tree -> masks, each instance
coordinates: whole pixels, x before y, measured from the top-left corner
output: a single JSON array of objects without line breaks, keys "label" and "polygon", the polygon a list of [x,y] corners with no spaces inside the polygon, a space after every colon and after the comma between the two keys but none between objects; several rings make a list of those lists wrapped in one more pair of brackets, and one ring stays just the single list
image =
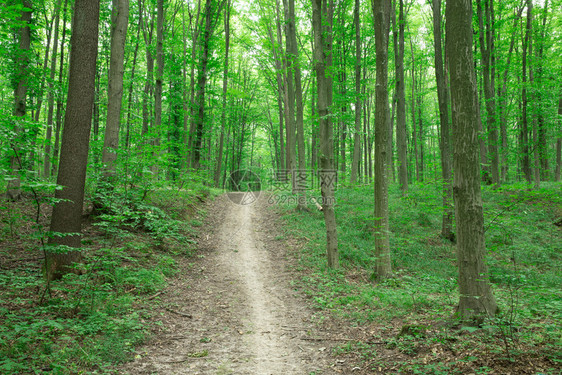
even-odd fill
[{"label": "tree", "polygon": [[111,52],[108,85],[108,97],[107,114],[102,161],[105,166],[105,173],[108,178],[115,174],[115,164],[119,142],[119,132],[121,117],[122,98],[123,94],[124,56],[129,14],[129,0],[113,0],[112,20],[111,31]]},{"label": "tree", "polygon": [[448,239],[453,240],[454,236],[452,229],[453,224],[452,187],[451,157],[450,142],[449,115],[448,107],[449,103],[446,79],[444,69],[442,49],[441,20],[441,0],[433,0],[433,30],[435,51],[434,55],[435,61],[435,71],[439,109],[441,134],[440,142],[441,150],[441,160],[443,184],[442,192],[443,202],[443,210],[441,235]]},{"label": "tree", "polygon": [[89,142],[94,96],[94,86],[98,45],[99,1],[95,0],[75,0],[71,42],[69,84],[57,182],[63,188],[55,193],[55,198],[58,200],[54,207],[51,219],[50,230],[53,235],[49,240],[46,263],[46,271],[48,279],[54,279],[70,271],[70,265],[81,260],[81,254],[79,250],[81,243],[81,228],[85,181],[89,146]]},{"label": "tree", "polygon": [[476,82],[472,51],[472,4],[470,0],[448,1],[446,8],[446,48],[448,59],[450,77],[452,110],[452,123],[455,135],[453,143],[453,160],[454,176],[453,187],[457,228],[457,259],[459,270],[459,287],[460,299],[457,314],[464,320],[480,319],[484,316],[493,316],[496,312],[497,308],[488,277],[488,270],[485,261],[484,221],[480,182],[477,117]]},{"label": "tree", "polygon": [[[19,46],[17,51],[16,60],[17,71],[16,72],[16,82],[14,92],[15,103],[14,104],[14,115],[17,122],[23,121],[26,114],[27,101],[29,54],[31,39],[32,4],[30,0],[22,0],[21,20],[21,25],[18,31]],[[10,161],[12,176],[8,183],[6,195],[9,200],[19,200],[21,196],[21,190],[20,167],[23,166],[23,154],[18,143],[19,139],[13,139]],[[21,124],[16,124],[13,131],[17,134],[21,132]]]},{"label": "tree", "polygon": [[352,184],[356,182],[357,178],[360,161],[361,125],[362,104],[361,91],[361,55],[362,51],[361,44],[361,26],[359,14],[360,4],[360,0],[355,0],[354,14],[355,36],[355,118],[354,141],[352,168],[350,181]]},{"label": "tree", "polygon": [[388,154],[389,120],[388,85],[388,51],[391,5],[390,0],[373,0],[373,10],[375,25],[376,69],[375,136],[375,189],[374,193],[375,205],[375,254],[376,260],[375,271],[377,280],[381,280],[390,276],[391,272],[390,246],[389,241],[388,182]]},{"label": "tree", "polygon": [[334,206],[335,195],[334,191],[336,173],[333,168],[333,132],[330,109],[332,102],[332,79],[328,72],[332,64],[332,32],[333,10],[333,0],[312,0],[313,16],[312,20],[314,35],[314,67],[316,72],[317,90],[318,97],[317,102],[320,133],[320,172],[321,190],[323,201],[323,211],[326,230],[328,267],[333,268],[339,268],[339,261],[336,224]]},{"label": "tree", "polygon": [[227,0],[226,11],[224,16],[225,38],[225,57],[223,75],[222,109],[221,116],[221,126],[218,150],[214,180],[215,186],[219,187],[220,173],[221,175],[224,144],[224,134],[226,126],[226,114],[227,98],[229,58],[230,36],[230,22],[231,4],[231,0]]},{"label": "tree", "polygon": [[[397,99],[396,130],[396,139],[398,155],[398,178],[402,194],[408,193],[408,170],[407,147],[406,113],[405,100],[404,62],[404,31],[405,33],[404,5],[403,0],[399,0],[398,36],[394,36],[395,60],[395,74]],[[396,29],[392,32],[396,35]]]}]

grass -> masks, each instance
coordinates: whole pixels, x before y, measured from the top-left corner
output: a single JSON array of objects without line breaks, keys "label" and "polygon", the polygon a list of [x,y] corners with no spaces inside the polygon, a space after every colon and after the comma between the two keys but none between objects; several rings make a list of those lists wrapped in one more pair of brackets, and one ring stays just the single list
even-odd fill
[{"label": "grass", "polygon": [[[190,218],[206,213],[197,206],[215,192],[196,183],[177,190],[154,190],[142,199],[132,199],[132,192],[117,191],[111,203],[116,210],[89,219],[90,223],[85,225],[82,251],[85,259],[83,275],[69,274],[59,281],[52,282],[48,291],[41,269],[42,259],[37,239],[37,226],[32,224],[34,213],[33,202],[29,199],[14,203],[5,202],[0,213],[0,290],[0,374],[32,374],[36,373],[69,374],[83,373],[102,374],[116,373],[115,365],[130,359],[134,349],[146,339],[154,322],[154,298],[167,284],[167,279],[176,273],[176,257],[192,255],[196,223]],[[47,227],[49,206],[47,204],[39,226]]]},{"label": "grass", "polygon": [[[357,355],[372,369],[399,369],[399,373],[439,374],[460,373],[473,369],[478,373],[517,371],[521,366],[555,374],[562,366],[562,235],[560,227],[554,224],[562,215],[562,197],[560,184],[543,183],[541,190],[528,190],[526,185],[509,185],[496,190],[483,187],[486,236],[490,277],[501,312],[483,327],[469,332],[452,319],[458,298],[455,245],[440,237],[441,213],[441,198],[438,183],[412,185],[408,197],[401,197],[397,186],[390,186],[390,239],[394,277],[378,284],[373,283],[374,256],[373,221],[373,186],[341,187],[336,192],[336,212],[341,269],[336,271],[327,268],[325,257],[325,234],[322,214],[312,207],[310,212],[298,212],[290,205],[278,205],[284,219],[284,237],[301,239],[297,267],[303,272],[300,284],[320,312],[338,316],[352,326],[368,327],[385,342],[385,349],[398,355],[382,364],[378,359],[382,352],[368,344],[373,337],[360,336],[346,348],[340,348],[340,352]],[[421,336],[399,335],[404,327],[421,324],[430,328]],[[476,357],[472,352],[476,347],[479,351]]]}]

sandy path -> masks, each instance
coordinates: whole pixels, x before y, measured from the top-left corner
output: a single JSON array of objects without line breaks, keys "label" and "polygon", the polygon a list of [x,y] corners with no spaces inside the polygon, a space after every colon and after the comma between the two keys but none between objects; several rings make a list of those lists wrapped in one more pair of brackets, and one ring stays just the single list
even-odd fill
[{"label": "sandy path", "polygon": [[223,196],[215,204],[210,214],[215,216],[209,225],[209,234],[202,233],[201,246],[207,248],[204,259],[184,271],[187,278],[182,277],[169,287],[160,305],[164,307],[162,332],[157,333],[154,340],[142,350],[141,355],[123,369],[123,373],[138,374],[230,374],[267,375],[287,374],[291,375],[340,373],[331,371],[325,343],[306,339],[310,334],[319,335],[311,318],[312,314],[301,297],[290,286],[290,275],[286,270],[286,261],[282,242],[275,239],[263,197],[251,205],[234,204]]}]

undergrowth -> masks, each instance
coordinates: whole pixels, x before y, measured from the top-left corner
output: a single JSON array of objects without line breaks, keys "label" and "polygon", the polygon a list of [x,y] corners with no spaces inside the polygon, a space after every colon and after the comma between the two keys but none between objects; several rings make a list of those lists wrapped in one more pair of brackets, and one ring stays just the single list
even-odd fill
[{"label": "undergrowth", "polygon": [[[508,370],[518,372],[518,365],[547,373],[555,373],[562,368],[562,230],[557,224],[562,216],[562,197],[559,184],[543,183],[541,190],[529,190],[527,185],[507,185],[499,189],[483,188],[487,257],[493,289],[500,308],[499,314],[479,328],[463,327],[452,318],[458,299],[455,245],[440,236],[441,214],[441,200],[439,184],[431,183],[411,185],[408,196],[402,197],[397,186],[390,186],[390,239],[394,277],[378,284],[373,283],[374,257],[373,219],[374,206],[372,186],[340,187],[336,192],[336,213],[341,269],[335,271],[327,268],[325,253],[325,233],[323,215],[311,204],[309,212],[297,212],[292,205],[277,205],[284,216],[284,236],[301,239],[298,267],[303,276],[299,284],[310,297],[320,314],[328,312],[347,320],[353,326],[369,327],[373,333],[341,346],[340,352],[358,354],[369,368],[387,373],[441,374],[464,373],[470,369],[475,373],[502,373]],[[420,325],[425,327],[420,335],[399,334],[405,328]],[[378,360],[384,350],[396,353],[393,360]],[[380,336],[384,345],[369,345],[373,334]],[[385,368],[399,371],[384,372]]]},{"label": "undergrowth", "polygon": [[148,306],[167,284],[167,278],[175,274],[177,256],[189,256],[193,248],[195,229],[190,217],[205,213],[196,206],[215,193],[199,183],[192,183],[176,188],[162,188],[145,191],[133,188],[116,190],[104,198],[108,209],[89,217],[84,226],[83,247],[84,263],[81,274],[68,274],[61,280],[51,282],[48,291],[42,271],[42,253],[37,240],[38,226],[43,234],[48,224],[50,206],[41,201],[42,212],[40,224],[32,223],[34,202],[28,197],[20,202],[2,202],[0,214],[0,284],[0,373],[11,374],[50,373],[54,374],[99,373],[114,373],[115,365],[130,359],[135,347],[146,339],[154,320],[149,318],[156,312]]}]

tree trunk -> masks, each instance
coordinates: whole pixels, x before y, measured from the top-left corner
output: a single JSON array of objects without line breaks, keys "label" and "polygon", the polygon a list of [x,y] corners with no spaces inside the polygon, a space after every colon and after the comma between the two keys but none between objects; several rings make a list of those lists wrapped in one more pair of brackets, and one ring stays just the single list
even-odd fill
[{"label": "tree trunk", "polygon": [[63,190],[56,190],[55,197],[59,200],[53,208],[50,227],[51,233],[60,234],[50,238],[46,261],[46,270],[48,279],[58,278],[63,274],[71,271],[70,264],[81,261],[81,254],[79,250],[81,243],[81,228],[85,181],[94,95],[94,86],[98,45],[99,1],[95,0],[75,0],[71,42],[69,84],[67,102],[62,139],[62,143],[57,184],[63,186]]},{"label": "tree trunk", "polygon": [[433,27],[435,51],[435,68],[440,120],[440,136],[441,160],[443,184],[442,190],[443,208],[442,224],[441,235],[451,241],[455,238],[452,230],[453,222],[453,206],[451,160],[450,137],[448,103],[449,102],[443,62],[441,26],[441,0],[433,0]]},{"label": "tree trunk", "polygon": [[[47,126],[45,140],[43,171],[43,178],[49,178],[51,170],[51,146],[54,112],[55,97],[53,88],[53,84],[55,77],[59,36],[60,16],[60,0],[55,11],[56,12],[54,24],[53,50],[51,55],[50,76],[50,80],[48,83],[48,103]],[[37,112],[39,113],[40,106]],[[38,116],[35,120],[38,121]]]},{"label": "tree trunk", "polygon": [[221,173],[224,143],[224,134],[226,126],[226,111],[227,99],[228,77],[228,72],[230,37],[230,22],[231,0],[228,0],[224,17],[225,37],[225,56],[223,76],[222,108],[221,117],[221,128],[219,137],[218,156],[217,154],[216,167],[214,177],[215,186],[218,187]]},{"label": "tree trunk", "polygon": [[521,5],[513,22],[512,29],[513,31],[511,36],[510,45],[504,71],[503,72],[503,81],[499,97],[500,126],[501,142],[501,180],[506,181],[508,170],[508,164],[507,160],[508,150],[507,119],[507,89],[509,69],[512,54],[515,44],[515,37],[517,33],[519,21],[524,7]]},{"label": "tree trunk", "polygon": [[[23,7],[20,20],[22,26],[19,28],[19,45],[16,60],[17,71],[16,72],[16,80],[17,84],[14,93],[15,102],[14,105],[14,115],[18,121],[23,120],[26,114],[26,108],[28,85],[28,77],[29,55],[31,40],[31,26],[32,5],[31,0],[22,0]],[[20,170],[23,164],[23,154],[19,146],[21,129],[18,123],[15,127],[15,133],[19,135],[11,141],[10,160],[11,178],[8,182],[6,195],[8,199],[13,201],[21,199],[21,185]]]},{"label": "tree trunk", "polygon": [[[293,171],[293,187],[298,195],[297,204],[297,209],[302,210],[306,209],[306,180],[309,176],[306,172],[306,160],[304,136],[304,117],[303,108],[302,85],[301,70],[299,60],[299,55],[297,42],[295,18],[295,7],[294,0],[288,0],[287,36],[288,42],[287,51],[291,62],[290,69],[294,71],[296,116],[295,127],[297,138],[295,143],[293,139],[292,159],[295,157],[295,146],[298,146],[298,171]],[[291,133],[294,135],[294,131]]]},{"label": "tree trunk", "polygon": [[522,69],[522,104],[521,139],[522,168],[526,179],[529,184],[531,183],[531,172],[529,156],[529,149],[528,114],[527,116],[528,108],[527,81],[527,52],[529,43],[532,36],[532,0],[527,0],[527,20],[525,38],[523,44]]},{"label": "tree trunk", "polygon": [[460,299],[457,314],[464,320],[479,320],[487,316],[493,316],[498,309],[489,283],[487,266],[485,262],[486,251],[485,246],[483,208],[480,183],[477,118],[476,81],[472,51],[472,5],[470,0],[458,0],[446,3],[446,45],[450,76],[452,111],[452,123],[454,131],[453,145],[454,149],[453,158],[454,178],[453,187],[457,228],[457,253],[459,272],[459,287]]},{"label": "tree trunk", "polygon": [[164,0],[157,0],[156,6],[157,10],[156,26],[156,72],[154,90],[154,127],[152,137],[152,147],[153,145],[152,155],[154,159],[154,163],[151,168],[154,178],[158,178],[158,157],[160,141],[160,133],[162,125],[162,98],[163,84],[164,62],[163,56],[164,22]]},{"label": "tree trunk", "polygon": [[64,68],[65,54],[66,28],[66,20],[68,0],[65,0],[62,23],[63,31],[61,41],[61,50],[59,62],[59,70],[58,81],[61,88],[60,92],[57,98],[56,120],[55,135],[55,139],[53,151],[53,159],[51,175],[57,175],[60,138],[60,133],[62,126],[63,98],[62,89],[64,86],[64,74],[63,76]]},{"label": "tree trunk", "polygon": [[375,145],[375,188],[374,192],[375,206],[375,254],[376,258],[375,269],[376,280],[383,280],[391,275],[391,263],[389,237],[388,184],[388,154],[389,119],[388,86],[388,51],[391,4],[390,0],[373,0],[373,12],[375,24],[376,68]]},{"label": "tree trunk", "polygon": [[104,165],[104,175],[108,178],[114,178],[116,171],[116,165],[117,151],[119,144],[119,132],[121,116],[123,89],[124,61],[124,56],[129,14],[129,0],[112,0],[111,47],[110,63],[108,77],[108,95],[107,114],[102,161]]},{"label": "tree trunk", "polygon": [[498,136],[496,120],[495,75],[495,69],[493,65],[494,43],[494,34],[492,14],[493,14],[493,0],[484,0],[485,14],[483,14],[482,7],[482,2],[477,1],[477,9],[479,24],[479,35],[480,47],[482,58],[482,72],[484,84],[484,93],[487,116],[486,120],[488,135],[488,149],[490,160],[490,166],[492,182],[495,186],[499,186],[500,182],[498,145]]},{"label": "tree trunk", "polygon": [[326,72],[331,69],[332,61],[332,42],[333,0],[312,0],[314,40],[314,59],[317,81],[317,90],[318,98],[317,103],[320,128],[320,162],[321,166],[320,173],[323,211],[326,230],[328,267],[333,268],[339,268],[339,262],[336,221],[334,208],[335,198],[334,192],[335,188],[336,172],[333,168],[333,132],[330,109],[332,102],[332,77]]},{"label": "tree trunk", "polygon": [[[554,174],[554,179],[556,182],[560,182],[560,170],[562,166],[562,137],[558,137],[556,141],[556,171]],[[562,93],[558,102],[558,135],[562,130]]]},{"label": "tree trunk", "polygon": [[408,191],[408,170],[407,147],[406,113],[405,98],[404,60],[404,34],[405,30],[404,7],[403,0],[399,0],[398,39],[394,38],[395,44],[395,66],[396,88],[397,99],[396,128],[396,140],[398,155],[398,178],[401,191],[404,196]]},{"label": "tree trunk", "polygon": [[361,43],[361,27],[359,14],[360,6],[360,0],[355,0],[354,14],[355,34],[355,112],[355,120],[354,145],[352,165],[351,176],[350,180],[351,184],[356,184],[360,161],[361,151],[361,120],[362,110],[361,103],[362,105],[361,90],[361,56],[362,52]]}]

